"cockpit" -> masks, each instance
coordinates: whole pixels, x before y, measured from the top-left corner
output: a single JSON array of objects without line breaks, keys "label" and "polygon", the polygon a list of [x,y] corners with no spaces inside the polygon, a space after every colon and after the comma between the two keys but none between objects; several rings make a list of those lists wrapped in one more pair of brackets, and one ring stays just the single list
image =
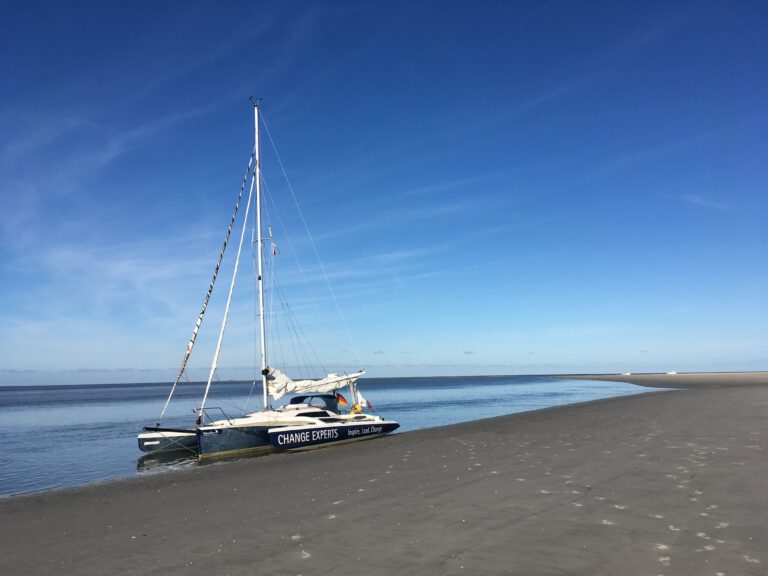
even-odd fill
[{"label": "cockpit", "polygon": [[330,412],[338,414],[339,413],[338,404],[338,400],[336,396],[332,394],[317,394],[313,395],[303,395],[294,397],[290,399],[289,406],[293,407],[293,406],[301,404],[307,407],[312,407],[330,411]]}]

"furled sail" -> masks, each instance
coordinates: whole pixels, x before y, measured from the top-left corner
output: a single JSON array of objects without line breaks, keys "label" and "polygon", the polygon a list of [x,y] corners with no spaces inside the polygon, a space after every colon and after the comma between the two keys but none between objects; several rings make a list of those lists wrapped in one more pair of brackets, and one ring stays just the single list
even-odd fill
[{"label": "furled sail", "polygon": [[366,372],[361,370],[352,374],[339,375],[335,374],[328,374],[325,378],[316,380],[292,380],[286,375],[279,370],[274,368],[270,368],[267,377],[267,386],[269,395],[276,400],[287,394],[300,394],[332,392],[347,386],[354,385],[359,378]]}]

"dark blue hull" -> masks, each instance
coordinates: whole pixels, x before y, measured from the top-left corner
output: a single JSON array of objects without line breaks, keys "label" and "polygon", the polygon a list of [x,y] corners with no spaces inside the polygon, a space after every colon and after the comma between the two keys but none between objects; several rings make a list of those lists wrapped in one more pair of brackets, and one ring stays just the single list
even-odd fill
[{"label": "dark blue hull", "polygon": [[286,451],[305,450],[375,438],[390,433],[399,428],[399,424],[392,421],[380,421],[356,424],[342,424],[330,426],[312,427],[297,427],[275,428],[271,429],[268,435],[271,445],[279,450]]},{"label": "dark blue hull", "polygon": [[226,427],[211,429],[202,428],[197,431],[199,458],[266,452],[272,452],[274,449],[269,439],[268,430],[270,426],[244,426],[242,427]]}]

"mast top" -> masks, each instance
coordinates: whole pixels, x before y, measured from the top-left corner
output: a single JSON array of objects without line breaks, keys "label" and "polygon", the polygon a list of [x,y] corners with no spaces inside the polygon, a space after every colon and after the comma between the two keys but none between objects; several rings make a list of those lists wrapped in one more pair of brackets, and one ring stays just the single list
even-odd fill
[{"label": "mast top", "polygon": [[259,98],[254,98],[253,96],[249,96],[249,99],[255,108],[259,108],[259,102],[263,99]]}]

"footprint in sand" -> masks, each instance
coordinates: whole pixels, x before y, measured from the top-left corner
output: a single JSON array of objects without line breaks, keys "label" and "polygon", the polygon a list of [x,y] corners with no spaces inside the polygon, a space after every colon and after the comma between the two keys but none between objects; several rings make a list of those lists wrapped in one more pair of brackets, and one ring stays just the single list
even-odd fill
[{"label": "footprint in sand", "polygon": [[753,557],[748,554],[745,554],[742,556],[746,562],[754,564],[758,564],[761,563],[759,559]]}]

